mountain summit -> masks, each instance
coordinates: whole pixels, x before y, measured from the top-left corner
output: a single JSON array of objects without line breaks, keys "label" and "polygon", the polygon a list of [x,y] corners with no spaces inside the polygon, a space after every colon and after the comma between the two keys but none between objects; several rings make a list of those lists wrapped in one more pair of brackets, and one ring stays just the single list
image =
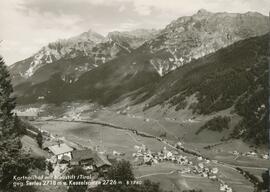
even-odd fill
[{"label": "mountain summit", "polygon": [[209,12],[205,9],[200,9],[199,11],[198,9],[197,15],[203,15],[212,14]]},{"label": "mountain summit", "polygon": [[154,29],[149,30],[145,29],[136,29],[136,30],[120,32],[119,31],[115,31],[108,33],[108,38],[113,41],[116,42],[117,42],[123,45],[130,46],[131,49],[135,49],[139,47],[148,40],[152,39],[154,36],[158,34],[158,31]]},{"label": "mountain summit", "polygon": [[22,61],[20,61],[12,65],[10,68],[11,73],[15,82],[23,79],[27,79],[34,75],[36,71],[44,66],[55,62],[61,59],[65,59],[74,58],[78,56],[86,56],[92,53],[92,48],[97,44],[103,42],[105,38],[101,35],[90,30],[87,32],[85,32],[77,36],[72,37],[68,39],[60,39],[54,42],[50,43],[46,46],[42,47],[39,51],[32,56]]},{"label": "mountain summit", "polygon": [[269,31],[269,18],[258,13],[252,12],[248,12],[243,14],[235,13],[228,13],[224,12],[220,13],[214,13],[201,9],[196,14],[189,16],[181,17],[167,25],[160,33],[158,37],[149,41],[146,48],[153,56],[151,62],[161,76],[189,62],[194,59],[197,59],[206,55],[212,53],[233,43],[248,38],[265,34]]}]

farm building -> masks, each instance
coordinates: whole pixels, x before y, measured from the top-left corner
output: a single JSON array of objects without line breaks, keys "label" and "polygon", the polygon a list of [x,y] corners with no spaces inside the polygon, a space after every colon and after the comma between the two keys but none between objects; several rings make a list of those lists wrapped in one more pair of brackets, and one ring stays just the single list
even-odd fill
[{"label": "farm building", "polygon": [[107,159],[106,157],[100,154],[89,149],[85,149],[87,150],[76,150],[72,151],[72,159],[70,163],[71,166],[81,165],[82,166],[88,166],[90,169],[95,170],[100,170],[104,171],[111,166],[111,164]]},{"label": "farm building", "polygon": [[48,147],[49,151],[53,153],[53,155],[57,157],[58,160],[61,160],[64,155],[67,156],[69,156],[71,160],[71,153],[73,150],[73,149],[64,143],[59,143],[59,144],[51,146]]},{"label": "farm building", "polygon": [[94,165],[98,168],[97,169],[104,172],[107,171],[108,168],[112,165],[108,160],[106,156],[99,154],[97,154],[98,160],[96,161],[96,165]]},{"label": "farm building", "polygon": [[42,144],[42,148],[45,150],[49,150],[49,147],[57,145],[59,145],[59,141],[49,140],[48,140],[44,141],[44,143]]},{"label": "farm building", "polygon": [[80,165],[84,166],[93,165],[95,157],[95,155],[92,150],[88,149],[86,150],[76,150],[72,151],[72,161],[69,163],[72,165]]}]

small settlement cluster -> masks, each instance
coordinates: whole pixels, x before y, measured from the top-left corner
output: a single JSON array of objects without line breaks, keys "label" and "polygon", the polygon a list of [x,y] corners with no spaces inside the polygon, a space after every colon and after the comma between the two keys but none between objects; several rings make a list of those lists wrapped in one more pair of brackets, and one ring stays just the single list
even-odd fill
[{"label": "small settlement cluster", "polygon": [[42,146],[42,149],[48,152],[50,155],[47,161],[49,161],[53,164],[55,168],[60,168],[59,172],[60,172],[61,176],[67,169],[67,167],[81,166],[83,168],[87,171],[91,172],[95,172],[102,173],[106,172],[111,165],[106,156],[94,150],[80,147],[79,149],[77,145],[70,142],[64,142],[64,140],[60,138],[57,138],[51,135],[47,131],[42,131],[43,137],[45,136],[44,142]]},{"label": "small settlement cluster", "polygon": [[142,164],[149,165],[156,164],[164,162],[170,162],[182,165],[181,169],[179,168],[178,172],[183,174],[186,173],[199,175],[202,177],[210,179],[214,181],[218,181],[220,184],[220,191],[231,192],[232,192],[232,188],[227,185],[224,181],[219,178],[218,177],[218,172],[219,172],[218,168],[214,167],[209,167],[206,165],[210,163],[210,160],[205,159],[202,157],[197,157],[197,159],[192,161],[191,159],[177,151],[172,150],[172,151],[168,150],[165,146],[161,151],[162,152],[152,152],[144,145],[139,146],[135,145],[134,147],[136,151],[136,152],[132,154],[133,158],[137,165],[144,165]]},{"label": "small settlement cluster", "polygon": [[[65,140],[66,139],[55,136],[44,130],[39,129],[33,126],[29,126],[26,130],[27,135],[33,138],[37,137],[38,133],[41,133],[43,138],[42,149],[48,152],[49,156],[46,160],[53,164],[55,170],[53,174],[56,176],[59,176],[63,174],[67,171],[68,167],[71,167],[79,165],[88,171],[95,172],[100,172],[98,173],[106,172],[111,165],[106,156],[100,153],[96,150],[92,150],[78,145],[72,142]],[[28,121],[32,121],[38,118],[39,109],[35,108],[30,108],[25,111],[21,111],[17,110],[14,112],[23,120]]]}]

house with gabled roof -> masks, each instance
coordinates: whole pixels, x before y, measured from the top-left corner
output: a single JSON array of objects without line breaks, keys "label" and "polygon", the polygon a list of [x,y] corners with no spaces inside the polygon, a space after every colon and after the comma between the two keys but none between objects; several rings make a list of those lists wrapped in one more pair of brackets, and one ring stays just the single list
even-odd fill
[{"label": "house with gabled roof", "polygon": [[74,149],[70,147],[64,143],[59,143],[59,144],[51,146],[48,147],[49,151],[55,156],[56,156],[59,161],[64,155],[66,156],[69,156],[71,159],[71,153],[73,150]]},{"label": "house with gabled roof", "polygon": [[85,166],[86,165],[93,165],[94,161],[96,155],[95,154],[92,150],[88,149],[84,150],[76,150],[72,151],[72,159],[70,163],[70,164],[74,166],[77,165]]},{"label": "house with gabled roof", "polygon": [[45,140],[42,145],[42,148],[45,150],[49,150],[49,147],[54,146],[59,144],[59,141],[53,140]]},{"label": "house with gabled roof", "polygon": [[98,153],[97,152],[90,149],[87,149],[83,150],[76,150],[72,151],[72,159],[70,163],[71,166],[75,166],[77,165],[84,166],[88,166],[92,168],[90,169],[100,170],[104,171],[105,170],[109,167],[111,166],[111,164],[105,156]]}]

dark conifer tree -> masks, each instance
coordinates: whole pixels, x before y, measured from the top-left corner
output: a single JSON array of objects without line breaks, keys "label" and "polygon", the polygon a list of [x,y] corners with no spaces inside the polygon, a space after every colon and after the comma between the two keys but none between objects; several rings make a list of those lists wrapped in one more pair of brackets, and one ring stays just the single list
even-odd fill
[{"label": "dark conifer tree", "polygon": [[2,57],[0,55],[0,129],[1,127],[0,134],[2,135],[6,135],[10,134],[12,130],[13,118],[12,119],[13,114],[13,110],[15,107],[15,99],[16,98],[12,97],[13,89],[8,71],[4,61]]},{"label": "dark conifer tree", "polygon": [[39,147],[42,148],[43,142],[43,137],[41,133],[39,132],[36,137],[36,140]]}]

